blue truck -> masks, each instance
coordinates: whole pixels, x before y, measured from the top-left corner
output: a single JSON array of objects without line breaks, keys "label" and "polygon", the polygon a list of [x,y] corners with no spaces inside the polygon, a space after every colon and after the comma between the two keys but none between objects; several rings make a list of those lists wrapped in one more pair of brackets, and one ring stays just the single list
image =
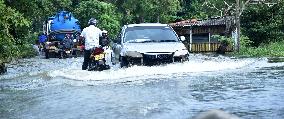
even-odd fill
[{"label": "blue truck", "polygon": [[[57,57],[61,58],[66,57],[73,55],[77,56],[78,53],[80,53],[80,47],[79,38],[81,31],[81,30],[78,19],[77,19],[73,16],[71,12],[65,11],[59,11],[55,16],[49,17],[47,21],[46,20],[43,26],[43,30],[47,37],[47,42],[46,42],[44,47],[45,57],[48,58],[53,57]],[[66,39],[69,40],[68,43],[71,47],[66,48]]]}]

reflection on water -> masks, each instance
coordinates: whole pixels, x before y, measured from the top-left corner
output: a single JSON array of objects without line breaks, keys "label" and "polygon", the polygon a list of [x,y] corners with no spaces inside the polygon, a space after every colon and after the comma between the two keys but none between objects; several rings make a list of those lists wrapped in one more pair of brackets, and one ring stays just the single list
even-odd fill
[{"label": "reflection on water", "polygon": [[186,119],[195,117],[198,113],[213,109],[220,109],[243,118],[272,119],[280,119],[284,118],[284,102],[282,98],[284,97],[284,63],[268,63],[266,59],[232,59],[225,57],[196,56],[188,62],[182,64],[180,63],[149,67],[138,66],[125,69],[121,69],[115,66],[110,70],[99,72],[89,72],[79,70],[83,58],[63,59],[26,59],[16,63],[9,65],[8,73],[0,77],[0,113],[1,117],[9,119],[16,118],[38,119],[39,118],[53,118],[57,119],[66,118],[108,118],[123,119],[127,118],[170,119]]}]

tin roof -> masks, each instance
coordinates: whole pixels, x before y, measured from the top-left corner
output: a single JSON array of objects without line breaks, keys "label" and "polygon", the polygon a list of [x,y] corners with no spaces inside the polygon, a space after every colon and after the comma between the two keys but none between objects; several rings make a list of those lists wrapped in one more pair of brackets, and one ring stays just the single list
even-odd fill
[{"label": "tin roof", "polygon": [[200,20],[193,19],[189,20],[186,20],[174,23],[170,23],[169,25],[173,27],[184,26],[211,26],[226,25],[226,21],[229,20],[233,20],[234,17],[232,16],[227,16],[227,17],[211,18],[212,19]]}]

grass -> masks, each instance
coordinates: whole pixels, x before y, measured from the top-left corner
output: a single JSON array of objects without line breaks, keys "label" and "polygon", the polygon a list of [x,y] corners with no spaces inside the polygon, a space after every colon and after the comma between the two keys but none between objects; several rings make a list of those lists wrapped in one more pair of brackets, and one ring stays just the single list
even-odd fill
[{"label": "grass", "polygon": [[284,41],[281,41],[272,43],[266,44],[264,44],[258,47],[241,47],[240,52],[236,52],[232,53],[236,56],[238,56],[243,57],[241,56],[250,57],[284,57]]}]

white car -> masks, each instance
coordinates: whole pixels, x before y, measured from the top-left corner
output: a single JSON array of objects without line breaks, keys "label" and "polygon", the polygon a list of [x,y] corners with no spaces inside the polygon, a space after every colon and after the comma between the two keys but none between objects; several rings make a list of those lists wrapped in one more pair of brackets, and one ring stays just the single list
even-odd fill
[{"label": "white car", "polygon": [[188,60],[189,53],[185,45],[181,42],[186,39],[182,35],[180,39],[172,28],[168,24],[150,23],[143,23],[141,24],[134,24],[124,25],[117,39],[115,39],[115,44],[113,45],[114,57],[119,58],[122,67],[124,66],[128,66],[131,64],[140,64],[145,65],[158,63],[171,62],[181,61],[182,62]]}]

